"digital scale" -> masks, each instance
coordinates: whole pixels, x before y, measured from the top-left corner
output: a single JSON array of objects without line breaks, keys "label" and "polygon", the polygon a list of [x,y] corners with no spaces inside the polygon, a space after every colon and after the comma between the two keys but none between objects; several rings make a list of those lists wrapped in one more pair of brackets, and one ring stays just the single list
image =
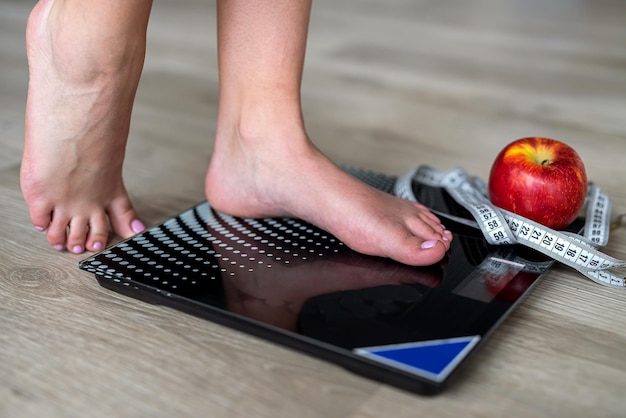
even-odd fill
[{"label": "digital scale", "polygon": [[[427,267],[412,267],[386,259],[356,253],[329,234],[301,220],[288,218],[249,219],[233,217],[213,210],[206,201],[135,236],[81,261],[78,267],[94,274],[102,286],[137,299],[170,307],[233,328],[336,364],[366,377],[420,394],[432,394],[442,390],[449,378],[529,293],[554,261],[521,245],[489,246],[480,231],[446,218],[445,226],[455,234],[448,256],[438,264]],[[470,214],[441,188],[414,183],[413,191],[420,202],[439,212],[470,219]],[[397,178],[356,169],[347,169],[350,173],[375,187],[391,193]],[[577,221],[571,230],[579,230],[583,223]]]}]

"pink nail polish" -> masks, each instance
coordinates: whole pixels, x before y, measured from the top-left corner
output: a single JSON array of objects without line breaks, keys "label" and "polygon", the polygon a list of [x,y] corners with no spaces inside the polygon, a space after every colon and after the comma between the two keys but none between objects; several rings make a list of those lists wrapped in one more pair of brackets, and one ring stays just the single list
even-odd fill
[{"label": "pink nail polish", "polygon": [[100,242],[98,241],[93,244],[93,246],[94,250],[99,251],[103,248],[103,244]]},{"label": "pink nail polish", "polygon": [[437,240],[427,240],[422,243],[421,246],[422,249],[428,249],[432,248],[437,244]]},{"label": "pink nail polish", "polygon": [[55,245],[52,247],[57,251],[63,251],[64,247],[63,245],[59,244]]},{"label": "pink nail polish", "polygon": [[143,223],[139,220],[135,220],[131,222],[131,228],[135,233],[139,233],[145,230],[145,227]]},{"label": "pink nail polish", "polygon": [[76,246],[72,247],[72,251],[77,254],[79,254],[83,252],[83,247],[79,245],[74,245]]},{"label": "pink nail polish", "polygon": [[34,226],[34,227],[37,231],[41,232],[45,230],[45,228],[41,226]]}]

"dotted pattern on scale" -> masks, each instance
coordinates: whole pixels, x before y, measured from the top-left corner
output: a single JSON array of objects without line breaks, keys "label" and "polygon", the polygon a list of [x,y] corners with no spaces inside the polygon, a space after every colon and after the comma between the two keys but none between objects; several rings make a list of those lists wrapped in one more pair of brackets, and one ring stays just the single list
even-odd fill
[{"label": "dotted pattern on scale", "polygon": [[[226,276],[234,276],[242,271],[252,272],[259,268],[271,269],[273,265],[294,266],[312,259],[351,250],[333,236],[306,222],[291,218],[272,218],[260,219],[238,218],[215,211],[205,202],[165,222],[82,261],[79,267],[103,278],[126,284],[130,280],[143,276],[143,283],[150,282],[156,287],[163,290],[180,291],[181,286],[193,287],[201,285],[204,281]],[[395,178],[363,170],[346,168],[348,172],[371,185],[387,192],[392,192]]]}]

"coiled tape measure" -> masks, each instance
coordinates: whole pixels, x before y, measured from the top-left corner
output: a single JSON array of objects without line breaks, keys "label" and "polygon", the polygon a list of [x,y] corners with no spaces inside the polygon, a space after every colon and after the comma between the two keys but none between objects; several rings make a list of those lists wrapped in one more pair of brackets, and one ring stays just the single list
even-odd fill
[{"label": "coiled tape measure", "polygon": [[[401,198],[417,202],[412,186],[413,181],[429,186],[444,188],[454,200],[470,212],[475,221],[431,210],[438,215],[479,229],[490,245],[500,245],[521,244],[546,255],[557,261],[575,269],[598,284],[616,288],[626,289],[626,278],[609,271],[626,267],[626,262],[612,257],[601,252],[596,248],[607,245],[611,225],[611,205],[608,196],[603,193],[597,185],[590,182],[584,208],[586,212],[585,224],[582,235],[561,231],[557,231],[521,216],[494,206],[489,200],[486,185],[480,178],[468,176],[461,167],[444,173],[426,166],[420,166],[397,179],[394,188],[395,195]],[[613,225],[618,227],[624,214],[615,217]]]}]

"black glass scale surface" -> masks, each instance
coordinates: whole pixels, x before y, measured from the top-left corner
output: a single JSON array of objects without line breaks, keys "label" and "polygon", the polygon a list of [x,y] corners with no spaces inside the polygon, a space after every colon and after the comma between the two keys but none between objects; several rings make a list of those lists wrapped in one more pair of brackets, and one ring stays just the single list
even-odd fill
[{"label": "black glass scale surface", "polygon": [[[531,251],[517,246],[490,247],[476,229],[445,219],[445,224],[455,235],[448,256],[436,266],[411,267],[386,259],[358,254],[327,233],[303,221],[289,218],[253,219],[238,218],[219,213],[204,202],[164,222],[80,262],[80,268],[93,273],[102,286],[147,302],[163,304],[321,358],[373,379],[419,393],[435,393],[442,389],[449,377],[530,291],[552,262]],[[441,189],[413,184],[418,201],[442,212],[469,218],[469,214]],[[391,192],[396,178],[363,170],[348,169],[353,175],[384,191]]]}]

